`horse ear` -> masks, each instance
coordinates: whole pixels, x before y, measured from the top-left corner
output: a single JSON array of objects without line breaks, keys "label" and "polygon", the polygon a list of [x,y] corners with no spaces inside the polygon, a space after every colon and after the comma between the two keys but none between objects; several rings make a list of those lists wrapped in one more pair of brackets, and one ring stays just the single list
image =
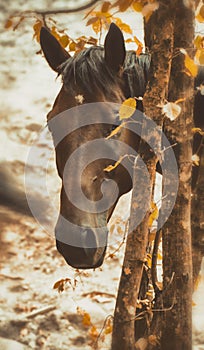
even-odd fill
[{"label": "horse ear", "polygon": [[108,33],[105,39],[105,45],[104,43],[105,51],[105,59],[107,63],[113,70],[117,72],[119,71],[120,67],[122,67],[124,62],[126,53],[125,48],[124,38],[122,33],[118,26],[113,23],[111,23]]},{"label": "horse ear", "polygon": [[59,72],[59,66],[69,58],[70,56],[66,51],[60,44],[58,41],[51,33],[46,27],[42,27],[40,33],[40,44],[45,57],[47,61],[50,66],[54,71]]}]

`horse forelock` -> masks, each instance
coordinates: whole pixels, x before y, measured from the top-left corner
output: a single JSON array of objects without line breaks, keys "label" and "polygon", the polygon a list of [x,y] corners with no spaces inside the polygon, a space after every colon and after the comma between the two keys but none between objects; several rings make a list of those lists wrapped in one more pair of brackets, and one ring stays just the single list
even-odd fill
[{"label": "horse forelock", "polygon": [[107,65],[104,58],[104,48],[95,46],[97,47],[91,47],[82,51],[76,55],[70,58],[61,66],[62,70],[62,78],[65,89],[66,89],[73,94],[84,94],[92,96],[97,94],[102,95],[105,97],[109,96],[109,97],[114,99],[120,95],[120,89],[121,81],[120,77],[116,77],[114,73]]},{"label": "horse forelock", "polygon": [[128,97],[143,96],[146,85],[150,59],[149,55],[143,54],[138,57],[134,51],[127,51],[123,69],[121,74],[116,75],[116,73],[109,68],[104,58],[104,47],[94,46],[80,52],[76,55],[70,58],[64,63],[61,66],[62,78],[65,89],[72,93],[73,95],[86,93],[86,94],[91,96],[97,94],[105,97],[103,98],[114,102],[119,99],[123,100]]}]

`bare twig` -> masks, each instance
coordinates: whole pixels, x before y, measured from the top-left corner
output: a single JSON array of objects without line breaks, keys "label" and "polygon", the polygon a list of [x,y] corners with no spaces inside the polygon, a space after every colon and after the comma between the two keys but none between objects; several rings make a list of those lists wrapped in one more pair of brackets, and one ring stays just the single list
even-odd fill
[{"label": "bare twig", "polygon": [[92,0],[86,4],[81,6],[68,9],[64,9],[48,10],[36,10],[24,11],[25,14],[32,14],[32,13],[43,16],[44,17],[48,15],[65,14],[67,14],[79,12],[83,11],[94,5],[101,0]]},{"label": "bare twig", "polygon": [[54,305],[50,305],[48,306],[47,306],[38,310],[34,311],[31,313],[27,315],[26,316],[27,319],[33,318],[39,315],[41,315],[47,313],[56,309],[56,306]]}]

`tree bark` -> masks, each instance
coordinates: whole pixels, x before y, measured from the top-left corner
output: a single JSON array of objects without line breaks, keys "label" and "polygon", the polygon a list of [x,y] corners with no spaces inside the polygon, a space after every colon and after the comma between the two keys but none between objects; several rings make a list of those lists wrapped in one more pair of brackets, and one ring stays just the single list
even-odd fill
[{"label": "tree bark", "polygon": [[[164,287],[163,296],[164,308],[169,310],[163,313],[163,318],[162,337],[161,344],[162,350],[192,350],[192,262],[191,239],[191,175],[192,153],[193,100],[194,83],[193,78],[185,74],[184,59],[183,54],[179,53],[172,61],[172,67],[169,94],[169,100],[174,101],[184,97],[185,101],[182,105],[182,111],[178,118],[173,122],[165,121],[165,133],[170,141],[174,144],[176,143],[175,152],[178,166],[179,178],[179,185],[176,203],[171,215],[163,228],[163,275]],[[175,16],[174,49],[184,48],[192,57],[193,51],[194,29],[194,13],[192,9],[185,7],[182,0],[175,1]]]},{"label": "tree bark", "polygon": [[[134,170],[133,187],[130,222],[130,233],[127,239],[126,249],[116,304],[114,318],[112,341],[112,350],[131,350],[135,349],[135,332],[137,338],[137,320],[135,324],[135,312],[137,305],[137,301],[140,288],[148,241],[149,226],[148,226],[155,176],[155,170],[159,155],[161,144],[161,133],[163,121],[163,117],[160,105],[167,97],[173,45],[173,30],[172,19],[168,7],[168,1],[163,0],[159,9],[151,19],[148,29],[148,39],[146,38],[152,56],[151,63],[149,84],[144,99],[144,107],[146,115],[157,123],[158,128],[154,130],[150,129],[147,119],[143,122],[143,136],[146,142],[141,142],[139,153],[144,162],[139,168],[137,163]],[[140,225],[136,227],[137,217],[144,208],[146,213]],[[144,189],[144,193],[138,193],[138,186]],[[146,169],[149,173],[149,181],[146,177]],[[148,330],[146,326],[144,333]],[[152,148],[148,147],[151,143]]]},{"label": "tree bark", "polygon": [[192,253],[193,259],[193,285],[196,287],[198,276],[200,272],[202,259],[204,255],[204,146],[203,146],[200,153],[200,160],[198,177],[195,188],[193,192],[192,203],[191,215],[192,223],[192,245],[193,255]]}]

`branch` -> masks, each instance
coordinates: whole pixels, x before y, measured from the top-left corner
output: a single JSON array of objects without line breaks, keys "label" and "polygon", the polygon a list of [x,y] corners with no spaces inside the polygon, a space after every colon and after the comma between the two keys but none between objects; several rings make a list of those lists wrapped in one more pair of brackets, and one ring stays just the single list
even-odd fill
[{"label": "branch", "polygon": [[44,17],[48,15],[61,14],[68,14],[73,13],[80,12],[87,9],[92,6],[96,4],[96,3],[100,1],[101,0],[92,0],[86,4],[78,7],[68,9],[48,10],[43,11],[39,10],[31,10],[23,12],[25,13],[34,13],[38,15],[40,15]]}]

